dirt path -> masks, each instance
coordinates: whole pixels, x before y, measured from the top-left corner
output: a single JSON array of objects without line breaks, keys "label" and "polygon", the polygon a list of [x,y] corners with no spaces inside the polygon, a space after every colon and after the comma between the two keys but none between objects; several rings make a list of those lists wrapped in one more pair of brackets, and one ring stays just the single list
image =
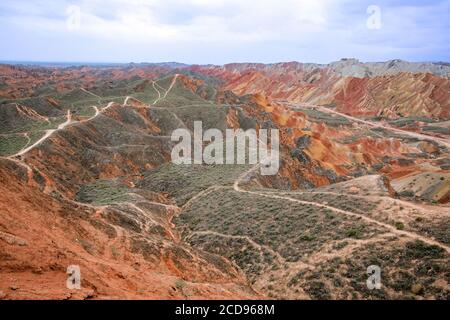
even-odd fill
[{"label": "dirt path", "polygon": [[123,107],[125,107],[127,105],[128,101],[128,100],[132,98],[131,96],[126,96],[126,97],[122,106]]},{"label": "dirt path", "polygon": [[154,82],[153,80],[152,85],[154,89],[157,93],[158,94],[158,98],[153,102],[153,105],[157,104],[161,99],[161,95],[160,91],[156,88],[155,81]]},{"label": "dirt path", "polygon": [[96,98],[101,100],[103,98],[83,88],[81,88],[82,91],[92,96],[96,97]]},{"label": "dirt path", "polygon": [[328,209],[334,212],[348,216],[354,218],[359,218],[363,220],[368,223],[375,224],[388,230],[392,233],[401,236],[406,236],[412,239],[419,240],[430,245],[438,246],[450,253],[450,247],[432,239],[423,236],[412,232],[399,230],[393,226],[368,217],[363,215],[333,207],[332,206],[314,202],[300,200],[285,196],[282,196],[251,191],[240,188],[239,184],[251,173],[259,169],[259,164],[237,178],[233,186],[233,187],[236,192],[249,194],[268,198],[284,200],[305,205],[310,205],[315,206],[321,208]]},{"label": "dirt path", "polygon": [[[156,225],[161,224],[152,216],[151,212],[147,212],[147,211],[139,207],[138,205],[131,202],[121,202],[119,203],[111,204],[110,207],[118,206],[120,209],[120,206],[125,206],[137,211],[141,213],[147,220],[142,223],[138,221],[139,224],[142,229],[146,229],[146,225],[150,222]],[[169,219],[168,223],[165,229],[169,235],[175,242],[179,242],[180,238],[177,233],[170,229],[171,219]],[[179,211],[179,208],[174,206],[157,203],[155,202],[145,201],[145,202],[165,207],[169,212],[169,209],[175,210],[175,212]]]},{"label": "dirt path", "polygon": [[[96,106],[92,106],[96,113],[91,117],[87,119],[78,121],[72,121],[72,115],[71,110],[67,110],[67,118],[65,122],[58,125],[56,129],[47,130],[41,138],[33,144],[29,146],[31,140],[29,137],[28,133],[21,134],[28,139],[27,145],[17,153],[11,156],[5,157],[0,157],[0,158],[11,161],[24,168],[27,170],[28,182],[30,182],[33,178],[33,170],[29,165],[19,158],[41,144],[49,138],[56,132],[64,129],[68,126],[91,121],[106,111],[114,105],[114,102],[109,102],[106,107],[102,108],[101,110]],[[60,193],[61,197],[66,201],[75,205],[97,210],[104,210],[109,206],[98,206],[80,202],[67,198],[64,194]],[[167,210],[171,210],[177,212],[181,209],[177,206],[164,204],[163,203],[153,202],[146,200],[148,203],[162,207]],[[146,212],[132,203],[128,202],[124,202],[117,205],[127,205],[132,207],[147,216]],[[95,96],[101,100],[102,98],[82,88],[81,90],[94,96]],[[125,106],[131,97],[127,96],[125,99],[123,106]],[[173,83],[175,82],[176,78],[175,76]],[[18,109],[22,112],[23,112],[19,107]]]},{"label": "dirt path", "polygon": [[25,146],[23,147],[26,148],[30,145],[31,141],[31,137],[30,139],[28,132],[26,132],[22,134],[27,140],[27,142]]},{"label": "dirt path", "polygon": [[450,213],[444,212],[443,213],[442,208],[436,208],[429,206],[428,207],[424,205],[422,206],[407,202],[407,201],[392,198],[387,196],[367,195],[368,196],[360,195],[346,194],[334,192],[324,191],[302,191],[294,192],[272,191],[262,192],[268,194],[287,195],[285,196],[294,195],[327,195],[343,196],[353,198],[370,200],[375,202],[379,200],[383,200],[388,201],[392,203],[410,208],[421,212],[425,210],[428,213],[432,212],[435,214],[450,216]]},{"label": "dirt path", "polygon": [[50,124],[50,122],[49,118],[41,115],[38,112],[31,108],[15,103],[15,105],[17,112],[25,117],[32,119],[42,120],[45,121]]},{"label": "dirt path", "polygon": [[93,106],[93,107],[95,110],[95,115],[90,118],[79,122],[87,122],[92,120],[99,116],[99,115],[103,113],[107,110],[111,108],[114,104],[114,102],[109,102],[108,105],[100,110],[99,110],[97,106]]},{"label": "dirt path", "polygon": [[22,156],[42,143],[56,132],[63,129],[70,124],[71,124],[72,120],[71,112],[72,111],[68,110],[67,115],[67,120],[63,123],[59,125],[56,129],[47,130],[43,137],[42,137],[32,145],[27,147],[23,149],[17,153],[9,157],[12,158],[18,157]]},{"label": "dirt path", "polygon": [[[135,199],[132,200],[136,202],[134,203],[145,203],[149,204],[154,205],[165,208],[165,209],[170,210],[179,211],[180,209],[181,208],[175,205],[167,204],[151,201],[140,195],[135,193],[129,192],[125,193]],[[120,203],[128,203],[126,202],[117,202]]]},{"label": "dirt path", "polygon": [[429,140],[434,141],[439,144],[449,149],[450,149],[450,142],[448,139],[440,138],[404,130],[365,120],[354,117],[328,108],[316,105],[304,104],[284,104],[289,107],[301,111],[305,108],[313,109],[317,109],[322,112],[326,113],[333,114],[343,117],[349,120],[367,125],[371,127],[384,129],[390,131],[401,134],[409,136],[417,139],[424,140]]},{"label": "dirt path", "polygon": [[274,251],[271,247],[259,244],[247,236],[232,235],[226,234],[221,233],[209,230],[205,230],[207,231],[195,231],[191,232],[187,238],[185,240],[187,241],[195,235],[210,235],[219,237],[223,238],[243,240],[247,241],[248,243],[257,249],[261,257],[263,257],[264,251],[265,250],[276,256],[280,265],[284,263],[286,261],[285,260],[278,252]]},{"label": "dirt path", "polygon": [[177,79],[179,76],[179,74],[175,74],[174,78],[173,78],[171,83],[168,89],[165,94],[164,93],[163,99],[165,99],[172,89],[175,84]]},{"label": "dirt path", "polygon": [[7,160],[13,162],[19,166],[25,168],[27,172],[27,182],[30,184],[33,178],[33,171],[31,167],[24,162],[15,158],[11,156],[9,157],[0,157],[0,159]]},{"label": "dirt path", "polygon": [[203,108],[201,107],[205,108],[205,106],[219,108],[226,108],[233,107],[238,109],[242,109],[241,105],[229,105],[223,104],[219,105],[212,103],[206,102],[203,104],[198,104],[186,105],[175,107],[158,107],[152,106],[152,109],[165,110],[178,110],[196,107]]},{"label": "dirt path", "polygon": [[[20,166],[24,167],[27,170],[28,180],[29,183],[33,178],[33,171],[30,166],[23,161],[18,158],[24,155],[42,143],[51,136],[57,131],[65,129],[67,126],[79,123],[84,123],[92,120],[108,109],[113,106],[114,102],[110,102],[106,107],[100,110],[94,105],[95,112],[94,116],[88,119],[79,121],[72,121],[72,115],[70,110],[67,111],[67,120],[63,123],[59,125],[56,129],[47,130],[43,137],[42,137],[32,145],[28,146],[30,143],[30,139],[28,133],[23,133],[29,140],[26,146],[16,154],[6,157],[0,157],[13,162]],[[79,205],[83,205],[82,204],[69,199],[65,199]],[[89,207],[89,205],[84,204],[84,206]]]},{"label": "dirt path", "polygon": [[183,210],[189,208],[196,200],[209,194],[214,191],[218,191],[217,190],[226,188],[228,187],[224,186],[214,185],[200,192],[186,202],[182,207]]},{"label": "dirt path", "polygon": [[[151,105],[152,107],[154,106],[167,97],[167,96],[170,92],[174,86],[178,77],[179,77],[179,74],[175,74],[174,78],[173,78],[171,83],[168,89],[165,89],[159,85],[156,81],[152,81],[152,85],[155,91],[157,92],[158,96]],[[129,98],[133,98],[131,97],[127,97],[124,103],[124,107],[127,103]],[[159,87],[163,92],[164,90],[164,94],[162,96],[161,91],[156,87]]]},{"label": "dirt path", "polygon": [[[168,89],[165,89],[160,86],[156,81],[152,81],[152,85],[155,91],[157,92],[158,96],[155,100],[151,105],[152,107],[150,108],[154,108],[153,106],[155,105],[167,97],[167,96],[173,88],[180,74],[176,74],[172,80],[172,81]],[[131,96],[126,96],[123,104],[122,107],[124,107],[128,104],[128,100],[131,99],[139,100]],[[82,88],[82,90],[95,96],[96,96],[96,95]],[[164,95],[162,95],[160,89],[159,91],[157,87],[161,88],[161,90],[165,91]],[[112,102],[109,103],[107,108],[103,109],[103,110],[107,109]],[[97,96],[100,100],[104,98]],[[167,108],[159,108],[162,109],[169,109]],[[148,109],[151,106],[147,106]]]},{"label": "dirt path", "polygon": [[84,123],[92,120],[111,107],[115,103],[110,102],[107,106],[100,111],[96,106],[92,106],[95,110],[95,115],[90,118],[85,120],[77,121],[72,121],[72,115],[71,110],[67,110],[67,118],[65,122],[58,125],[59,126],[55,129],[46,130],[45,134],[38,140],[34,144],[25,147],[17,153],[7,158],[14,158],[19,157],[24,155],[42,143],[53,135],[57,131],[64,130],[67,126],[79,123]]}]

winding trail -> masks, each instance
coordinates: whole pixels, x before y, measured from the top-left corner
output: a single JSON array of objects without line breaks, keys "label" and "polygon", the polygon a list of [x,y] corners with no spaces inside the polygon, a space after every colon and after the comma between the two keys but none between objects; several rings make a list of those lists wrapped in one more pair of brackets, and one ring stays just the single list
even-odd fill
[{"label": "winding trail", "polygon": [[346,194],[334,192],[326,191],[302,191],[294,192],[272,191],[266,191],[262,193],[268,194],[283,195],[289,196],[290,195],[328,195],[341,196],[360,199],[364,199],[373,201],[382,200],[388,201],[395,204],[403,206],[408,207],[417,211],[421,212],[425,210],[428,212],[433,211],[439,211],[439,215],[444,216],[450,216],[450,212],[446,212],[439,208],[427,208],[423,206],[418,205],[399,199],[392,198],[387,196],[375,195],[360,195]]},{"label": "winding trail", "polygon": [[33,178],[33,171],[31,167],[24,162],[13,157],[14,156],[10,156],[8,157],[0,157],[0,159],[7,160],[13,162],[19,166],[25,168],[27,172],[27,182],[30,184]]},{"label": "winding trail", "polygon": [[81,90],[86,93],[95,97],[101,100],[103,98],[99,96],[81,87]]},{"label": "winding trail", "polygon": [[[180,209],[181,208],[175,205],[167,204],[151,201],[144,197],[138,194],[131,192],[127,192],[126,194],[130,196],[136,200],[136,203],[145,203],[158,206],[160,207],[164,207],[165,209],[179,211]],[[124,202],[120,202],[118,203],[122,203]]]},{"label": "winding trail", "polygon": [[45,121],[50,124],[50,122],[49,118],[41,115],[38,112],[31,108],[15,103],[15,106],[18,113],[28,118],[32,119],[36,119]]},{"label": "winding trail", "polygon": [[392,233],[401,236],[406,236],[412,239],[418,240],[422,241],[427,244],[437,246],[443,249],[448,253],[450,253],[450,247],[437,241],[415,233],[407,231],[399,230],[393,226],[368,217],[363,215],[357,214],[353,212],[340,209],[333,207],[332,206],[314,202],[300,200],[289,197],[263,193],[261,192],[256,192],[243,189],[238,185],[249,175],[254,172],[258,169],[260,165],[257,165],[251,169],[243,174],[235,180],[233,187],[236,192],[249,194],[268,198],[284,200],[305,205],[309,205],[321,208],[328,209],[340,214],[346,215],[353,218],[359,218],[363,220],[368,223],[375,224],[388,230]]},{"label": "winding trail", "polygon": [[49,138],[56,132],[64,129],[68,126],[79,123],[85,123],[91,121],[97,117],[108,109],[114,105],[114,102],[110,102],[106,107],[101,110],[98,109],[98,107],[94,106],[95,112],[94,116],[88,119],[77,121],[72,121],[72,115],[71,110],[67,110],[67,118],[65,122],[58,125],[57,129],[46,130],[45,134],[38,140],[33,144],[24,148],[17,153],[6,158],[16,158],[24,155],[42,143]]},{"label": "winding trail", "polygon": [[21,135],[27,139],[27,142],[26,145],[23,147],[26,148],[30,145],[31,141],[31,138],[29,137],[29,133],[27,132],[26,132]]},{"label": "winding trail", "polygon": [[371,127],[384,129],[393,132],[409,136],[420,140],[424,140],[433,141],[449,149],[450,149],[450,142],[448,139],[440,138],[423,134],[413,132],[373,122],[357,118],[325,107],[316,105],[304,104],[299,104],[283,103],[287,106],[292,109],[300,111],[304,110],[305,108],[312,109],[316,109],[322,112],[337,115],[345,118],[352,121],[364,124]]},{"label": "winding trail", "polygon": [[156,88],[155,81],[154,82],[153,80],[152,85],[154,89],[157,93],[158,94],[158,98],[153,102],[153,105],[157,104],[161,99],[161,95],[160,91]]},{"label": "winding trail", "polygon": [[128,100],[133,98],[134,100],[134,98],[130,96],[126,96],[126,97],[122,106],[123,107],[125,107],[127,105],[128,101]]},{"label": "winding trail", "polygon": [[[179,74],[175,74],[168,89],[165,89],[159,85],[156,81],[152,81],[152,85],[153,89],[157,92],[158,96],[151,105],[152,107],[154,106],[164,99],[166,99],[167,96],[173,88],[179,76]],[[125,106],[127,103],[129,98],[131,98],[136,99],[132,97],[126,97],[126,99],[123,106]],[[163,92],[164,90],[164,94],[162,95],[160,90],[156,87],[159,87]]]},{"label": "winding trail", "polygon": [[[24,155],[42,143],[47,139],[52,136],[52,134],[67,127],[67,126],[79,123],[84,123],[90,121],[94,119],[102,113],[114,105],[114,102],[110,102],[106,107],[100,110],[95,106],[92,107],[95,109],[95,114],[91,118],[79,121],[72,121],[71,111],[69,109],[67,112],[67,120],[63,123],[59,125],[56,129],[47,130],[43,137],[42,137],[32,145],[28,147],[30,140],[27,144],[24,148],[17,153],[13,155],[6,157],[0,157],[2,159],[8,160],[13,162],[27,170],[28,182],[30,182],[33,178],[33,171],[29,165],[22,160],[18,158]],[[67,198],[65,200],[75,203],[79,205],[83,205],[89,208],[89,205],[84,204],[76,202]],[[23,133],[29,138],[28,133]]]},{"label": "winding trail", "polygon": [[[305,205],[310,205],[331,210],[334,212],[354,218],[360,218],[368,223],[375,224],[388,230],[392,233],[401,236],[406,236],[413,239],[420,240],[431,245],[435,245],[444,249],[450,254],[450,247],[427,237],[411,232],[396,229],[394,226],[379,221],[366,216],[349,211],[340,209],[329,205],[310,201],[305,201],[278,194],[251,191],[243,189],[238,185],[248,176],[260,167],[257,165],[246,172],[235,180],[233,187],[236,192],[249,194],[268,198],[284,200]],[[303,108],[314,108],[327,113],[331,113],[372,127],[385,129],[391,131],[407,135],[418,139],[433,140],[446,147],[450,148],[450,143],[445,139],[436,138],[391,127],[356,118],[321,106],[304,105],[298,105],[288,104],[293,109],[300,110]],[[100,110],[94,105],[95,113],[91,118],[82,121],[72,122],[72,115],[70,110],[67,111],[67,120],[59,125],[56,129],[47,130],[43,137],[31,145],[24,148],[13,156],[7,157],[12,161],[17,162],[26,167],[29,173],[32,169],[26,164],[14,158],[22,156],[42,143],[56,132],[63,129],[72,124],[85,122],[93,120],[105,111],[114,105],[114,102],[110,102],[106,107]],[[177,73],[173,78],[169,87],[162,97],[160,92],[156,87],[157,84],[153,81],[152,86],[158,94],[158,96],[153,105],[166,98],[173,88],[179,76]],[[186,208],[199,198],[223,187],[224,186],[212,186],[196,195],[187,202],[182,208]],[[99,99],[103,98],[81,87],[81,90]],[[127,96],[124,101],[123,106],[127,105],[128,101],[131,97]],[[323,194],[330,194],[341,195],[337,193],[323,192],[316,192]],[[158,204],[167,208],[175,209],[175,206],[171,206]],[[412,206],[408,203],[407,205]]]},{"label": "winding trail", "polygon": [[[47,130],[41,138],[33,144],[29,146],[31,140],[27,132],[22,134],[24,136],[29,140],[26,146],[16,154],[6,157],[0,157],[2,159],[10,161],[15,163],[19,166],[25,168],[27,172],[28,182],[29,184],[33,179],[33,170],[21,157],[42,143],[49,138],[56,132],[64,129],[68,126],[88,122],[93,120],[113,106],[116,102],[109,102],[105,107],[100,110],[97,106],[92,106],[96,113],[91,117],[87,119],[76,121],[72,121],[72,115],[71,110],[67,110],[67,118],[65,122],[58,125],[56,129]],[[64,194],[59,192],[59,195],[66,201],[78,206],[102,211],[111,206],[116,205],[123,205],[132,207],[142,213],[146,216],[149,217],[148,213],[133,203],[129,202],[122,202],[106,206],[99,206],[80,202],[67,198]],[[147,203],[165,208],[167,210],[177,212],[181,210],[178,206],[149,201],[145,199]],[[95,96],[101,100],[102,98],[82,88],[81,90]],[[125,106],[131,97],[127,96],[125,99],[123,106]],[[177,240],[177,237],[169,231],[173,238]]]},{"label": "winding trail", "polygon": [[[16,158],[24,155],[33,149],[41,144],[46,140],[52,136],[56,132],[62,130],[68,126],[74,124],[81,123],[85,123],[91,121],[107,110],[113,106],[115,102],[109,102],[107,106],[99,110],[97,106],[93,106],[95,113],[93,116],[87,119],[78,121],[72,121],[72,115],[71,110],[67,110],[67,120],[63,123],[59,124],[57,128],[55,129],[46,130],[44,135],[32,145],[28,146],[29,142],[28,142],[27,146],[15,154],[4,158],[12,160]],[[164,96],[164,99],[173,87],[176,81],[178,75],[177,73],[172,81],[171,85]],[[97,98],[98,98],[100,102],[103,98],[83,88],[81,88],[82,91],[87,93]],[[125,107],[127,104],[129,99],[133,98],[127,95],[122,106]],[[23,110],[20,109],[16,103],[16,108],[23,113]]]},{"label": "winding trail", "polygon": [[166,89],[161,86],[157,81],[155,81],[155,85],[165,92],[166,92]]},{"label": "winding trail", "polygon": [[174,78],[173,78],[171,83],[169,87],[165,93],[163,97],[164,100],[170,92],[174,86],[179,76],[179,74],[175,74]]},{"label": "winding trail", "polygon": [[186,202],[182,207],[183,210],[189,208],[194,202],[200,198],[205,196],[211,193],[220,189],[225,189],[228,187],[224,186],[214,185],[200,192]]},{"label": "winding trail", "polygon": [[[377,225],[387,230],[391,234],[402,236],[421,241],[430,245],[434,245],[444,249],[448,253],[450,253],[450,247],[432,239],[413,232],[399,230],[390,224],[384,223],[366,216],[349,211],[340,209],[329,205],[316,202],[299,200],[288,196],[282,193],[275,194],[266,192],[258,192],[246,190],[239,186],[250,174],[259,169],[259,164],[241,175],[234,181],[233,188],[236,192],[249,194],[255,196],[281,200],[328,209],[334,212],[354,218],[361,219],[368,223]],[[16,158],[24,155],[42,143],[53,135],[56,131],[65,129],[67,126],[79,123],[85,123],[93,120],[113,106],[115,102],[110,102],[108,105],[100,110],[97,106],[93,106],[95,113],[93,116],[87,119],[78,121],[72,121],[71,110],[67,111],[67,120],[56,128],[45,132],[45,135],[33,144],[29,146],[30,142],[20,151],[15,155],[8,157],[8,159],[27,168],[28,176],[32,175],[32,169],[23,161]],[[378,124],[353,117],[322,107],[314,106],[322,111],[339,115],[356,122],[362,123],[371,127],[381,128],[417,138],[427,140],[433,140],[450,149],[450,144],[448,140],[415,133]],[[235,236],[207,230],[203,231],[192,232],[188,238],[194,235],[212,235],[224,238],[241,239],[245,240],[252,246],[258,249],[261,256],[265,249],[275,256],[280,264],[284,263],[285,259],[276,251],[271,248],[271,247],[259,244],[247,236]],[[220,189],[231,187],[215,185],[200,192],[186,202],[181,208],[176,206],[147,201],[148,203],[163,207],[167,210],[183,210],[189,207],[200,198]],[[159,97],[152,103],[155,105],[167,97],[175,85],[179,75],[176,73],[167,91],[154,81],[152,84]],[[157,223],[147,210],[142,209],[134,203],[128,202],[123,202],[115,204],[126,206],[135,210],[141,213],[151,221]],[[96,206],[77,202],[68,198],[61,194],[65,200],[77,205],[99,210],[105,210],[108,206]],[[306,263],[309,267],[314,268],[314,266],[320,259],[324,259],[323,255],[319,252],[316,256],[311,257]],[[297,194],[328,194],[341,195],[343,194],[328,192],[300,192]],[[367,244],[367,241],[379,241],[378,237],[377,239],[362,240],[356,243],[357,245]],[[382,197],[395,201],[401,202],[405,205],[419,207],[409,203],[387,197]],[[167,229],[171,237],[176,240],[179,237],[169,229]],[[81,90],[92,95],[101,100],[101,97],[82,88]],[[128,102],[132,97],[126,96],[122,107],[126,106]],[[178,118],[176,114],[172,113],[177,120],[184,125],[183,121]],[[164,95],[157,89],[157,85],[165,91]],[[368,198],[369,196],[355,196],[353,197]],[[303,262],[297,262],[300,264],[306,264]],[[371,196],[371,197],[381,198],[377,196]]]},{"label": "winding trail", "polygon": [[[189,234],[189,235],[185,240],[187,241],[193,237],[195,235],[210,235],[218,237],[231,239],[244,240],[257,249],[258,249],[260,256],[263,257],[264,251],[265,250],[269,252],[273,255],[278,259],[278,263],[281,264],[285,262],[285,260],[278,252],[273,250],[270,246],[262,245],[254,241],[254,240],[247,236],[232,235],[220,233],[215,231],[208,230],[206,231],[194,231]],[[310,267],[314,267],[311,264]]]},{"label": "winding trail", "polygon": [[10,158],[14,158],[22,156],[39,145],[54,134],[56,131],[63,130],[64,128],[72,123],[72,119],[71,112],[69,109],[67,112],[67,120],[63,123],[59,125],[56,129],[47,130],[43,137],[40,138],[40,139],[30,146],[23,149],[17,153],[11,156],[10,157]]}]

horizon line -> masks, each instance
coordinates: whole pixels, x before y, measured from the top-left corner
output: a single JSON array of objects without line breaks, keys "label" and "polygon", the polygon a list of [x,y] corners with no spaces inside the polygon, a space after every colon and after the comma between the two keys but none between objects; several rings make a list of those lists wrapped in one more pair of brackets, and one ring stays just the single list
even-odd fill
[{"label": "horizon line", "polygon": [[230,62],[222,64],[208,63],[198,64],[200,63],[189,63],[174,61],[151,62],[147,61],[136,62],[132,61],[126,62],[104,62],[82,61],[59,61],[19,60],[0,60],[0,65],[22,65],[26,66],[37,65],[52,65],[81,66],[88,65],[93,66],[97,65],[110,66],[116,65],[149,64],[161,65],[168,64],[175,64],[189,66],[193,66],[197,65],[202,66],[206,66],[210,65],[215,66],[223,66],[231,64],[256,64],[267,65],[293,63],[306,64],[328,65],[337,62],[349,60],[354,60],[364,64],[369,63],[383,63],[397,61],[411,63],[420,63],[443,64],[448,64],[449,62],[440,60],[420,61],[415,61],[400,59],[392,59],[381,61],[363,61],[357,58],[342,58],[340,59],[326,63],[314,62],[303,62],[296,60],[272,62],[256,62],[252,61],[234,62]]}]

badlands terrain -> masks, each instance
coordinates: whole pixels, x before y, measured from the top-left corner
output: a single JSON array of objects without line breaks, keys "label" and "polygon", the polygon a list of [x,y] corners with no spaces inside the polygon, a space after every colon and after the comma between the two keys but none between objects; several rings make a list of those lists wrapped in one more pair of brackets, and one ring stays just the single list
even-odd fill
[{"label": "badlands terrain", "polygon": [[[362,63],[352,58],[325,65],[300,63],[207,65],[193,66],[174,63],[92,67],[49,67],[0,65],[0,299],[450,299],[450,66],[446,63],[412,63],[396,60],[380,63]],[[193,131],[193,121],[203,121],[203,128],[280,129],[281,166],[277,176],[262,176],[257,165],[175,165],[171,163],[171,133],[180,127]],[[81,290],[68,290],[66,269],[71,265],[81,266]],[[381,290],[367,289],[367,267],[373,265],[381,267]]]}]

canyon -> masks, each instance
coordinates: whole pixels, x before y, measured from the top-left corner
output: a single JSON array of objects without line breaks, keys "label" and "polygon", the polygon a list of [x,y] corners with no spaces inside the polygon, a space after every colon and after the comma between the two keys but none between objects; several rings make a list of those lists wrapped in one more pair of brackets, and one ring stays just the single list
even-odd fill
[{"label": "canyon", "polygon": [[[300,63],[206,65],[160,64],[129,64],[118,66],[45,67],[0,64],[0,299],[424,299],[448,299],[450,267],[450,67],[444,63],[413,63],[397,60],[379,63],[363,63],[353,59],[345,59],[327,65]],[[176,143],[170,137],[179,128],[194,133],[197,120],[225,135],[228,130],[279,130],[280,166],[277,175],[261,175],[260,164],[173,164],[171,155]],[[383,274],[381,290],[369,290],[366,285],[368,266],[379,265]],[[81,266],[81,290],[66,288],[67,268],[71,265]]]}]

